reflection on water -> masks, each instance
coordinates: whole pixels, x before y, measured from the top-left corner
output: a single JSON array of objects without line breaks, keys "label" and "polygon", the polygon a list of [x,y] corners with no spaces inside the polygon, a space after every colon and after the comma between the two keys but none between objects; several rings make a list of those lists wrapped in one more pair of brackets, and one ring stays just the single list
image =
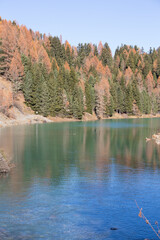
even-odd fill
[{"label": "reflection on water", "polygon": [[[12,170],[11,174],[0,180],[0,239],[86,239],[135,239],[154,238],[154,234],[137,215],[138,211],[134,202],[135,198],[143,208],[147,216],[151,220],[157,220],[160,215],[159,190],[160,186],[159,182],[160,176],[160,147],[151,141],[146,144],[145,137],[151,137],[153,133],[160,131],[159,119],[131,119],[129,120],[111,120],[92,122],[60,123],[13,127],[4,129],[0,129],[0,149],[3,149],[6,153],[16,164],[16,168]],[[109,227],[117,227],[118,231],[111,231]]]}]

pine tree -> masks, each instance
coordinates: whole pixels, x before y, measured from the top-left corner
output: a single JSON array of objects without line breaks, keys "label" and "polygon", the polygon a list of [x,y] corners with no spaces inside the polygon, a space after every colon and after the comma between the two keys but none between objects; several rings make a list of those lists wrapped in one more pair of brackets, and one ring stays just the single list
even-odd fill
[{"label": "pine tree", "polygon": [[35,112],[39,113],[40,111],[40,106],[39,108],[40,102],[41,86],[41,76],[39,66],[38,64],[34,64],[32,69],[33,75],[32,88],[31,93],[30,104],[29,104]]},{"label": "pine tree", "polygon": [[43,76],[42,75],[42,79],[41,82],[42,80],[42,85],[41,98],[40,107],[40,111],[43,116],[47,117],[49,113],[49,93],[47,84]]},{"label": "pine tree", "polygon": [[110,97],[109,105],[108,110],[109,108],[109,116],[112,116],[114,112],[115,106],[114,105],[114,101],[112,95]]},{"label": "pine tree", "polygon": [[56,80],[57,75],[57,71],[55,70],[56,71],[51,71],[50,75],[49,76],[48,83],[49,99],[49,113],[51,116],[55,116],[55,100],[56,92],[56,88],[57,78]]},{"label": "pine tree", "polygon": [[93,106],[93,100],[92,93],[92,89],[91,85],[87,82],[85,84],[85,90],[86,104],[87,110],[86,111],[91,114],[92,114]]},{"label": "pine tree", "polygon": [[157,61],[157,67],[156,71],[158,78],[160,75],[160,49],[158,50]]},{"label": "pine tree", "polygon": [[79,89],[80,88],[75,87],[74,92],[73,90],[73,94],[72,105],[73,117],[77,119],[82,119],[83,110],[83,106],[82,93]]},{"label": "pine tree", "polygon": [[110,86],[110,91],[112,98],[111,97],[113,104],[112,105],[114,108],[115,111],[117,108],[117,97],[116,84],[112,83]]},{"label": "pine tree", "polygon": [[54,111],[55,115],[63,116],[64,112],[63,96],[63,86],[62,81],[63,83],[62,77],[63,79],[62,74],[62,72],[59,72],[56,84],[55,94],[54,103]]},{"label": "pine tree", "polygon": [[149,114],[151,111],[151,104],[150,97],[146,91],[143,91],[140,96],[141,98],[141,106],[143,107],[141,107],[144,114]]},{"label": "pine tree", "polygon": [[132,87],[133,99],[135,99],[136,103],[137,107],[138,105],[139,110],[141,110],[140,97],[140,93],[138,89],[136,80],[134,79],[132,83]]},{"label": "pine tree", "polygon": [[70,73],[70,75],[68,85],[69,88],[71,93],[72,93],[74,89],[76,84],[78,83],[78,79],[76,75],[76,73],[73,67],[72,66]]},{"label": "pine tree", "polygon": [[130,67],[133,72],[135,72],[136,65],[135,62],[135,57],[132,51],[129,55],[127,62],[127,67]]},{"label": "pine tree", "polygon": [[23,91],[25,99],[26,102],[29,107],[31,103],[32,88],[33,80],[33,76],[31,71],[29,70],[28,70],[25,75],[23,83]]},{"label": "pine tree", "polygon": [[133,114],[133,98],[132,89],[131,85],[129,85],[126,90],[126,96],[125,103],[126,107],[125,105],[126,113],[128,113],[129,115]]},{"label": "pine tree", "polygon": [[51,37],[50,35],[49,39],[50,43],[50,56],[55,58],[59,66],[62,66],[65,61],[65,49],[63,45],[61,45],[61,43],[58,37]]},{"label": "pine tree", "polygon": [[7,67],[5,63],[6,55],[2,47],[2,40],[0,37],[0,74],[3,75],[4,75],[5,72]]},{"label": "pine tree", "polygon": [[122,91],[120,87],[118,87],[117,90],[117,109],[115,109],[119,112],[117,113],[124,113],[125,109],[125,108],[124,93]]},{"label": "pine tree", "polygon": [[98,50],[96,45],[94,45],[94,56],[98,56]]},{"label": "pine tree", "polygon": [[72,57],[71,52],[69,46],[67,46],[65,54],[66,56],[67,61],[70,67],[71,65],[72,67]]},{"label": "pine tree", "polygon": [[151,105],[152,103],[151,109],[152,107],[152,114],[155,114],[153,115],[157,114],[158,110],[158,105],[156,97],[152,94],[151,98],[152,102]]},{"label": "pine tree", "polygon": [[111,70],[112,66],[112,60],[113,62],[112,58],[111,51],[107,43],[105,43],[104,46],[104,48],[102,48],[102,52],[100,58],[102,60],[102,64],[105,66],[108,65],[108,66]]}]

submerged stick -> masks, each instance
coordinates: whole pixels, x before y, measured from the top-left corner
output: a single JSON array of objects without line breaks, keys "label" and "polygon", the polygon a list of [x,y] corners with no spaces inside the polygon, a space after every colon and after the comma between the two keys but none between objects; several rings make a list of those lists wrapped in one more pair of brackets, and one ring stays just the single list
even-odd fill
[{"label": "submerged stick", "polygon": [[[142,208],[139,207],[136,200],[135,201],[136,205],[139,210],[139,214],[138,215],[139,217],[144,219],[147,224],[149,224],[149,225],[152,229],[159,239],[160,239],[159,231],[159,227],[158,230],[158,234],[156,231],[149,221],[145,216],[142,211]],[[158,228],[158,222],[156,220],[155,224],[157,225]]]}]

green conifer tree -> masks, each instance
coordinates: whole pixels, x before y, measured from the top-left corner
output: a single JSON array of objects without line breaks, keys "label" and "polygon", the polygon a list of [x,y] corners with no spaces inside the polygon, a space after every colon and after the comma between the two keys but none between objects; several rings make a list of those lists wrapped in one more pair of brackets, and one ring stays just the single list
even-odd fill
[{"label": "green conifer tree", "polygon": [[42,83],[41,96],[40,107],[40,111],[43,116],[47,117],[49,113],[49,93],[47,84],[43,76],[42,77]]},{"label": "green conifer tree", "polygon": [[32,92],[33,78],[33,77],[32,73],[29,69],[25,75],[23,83],[23,91],[25,99],[26,102],[28,106],[30,106],[32,97],[30,96],[32,96]]},{"label": "green conifer tree", "polygon": [[125,106],[126,112],[126,113],[130,115],[133,114],[133,96],[132,89],[131,85],[129,85],[126,90],[126,97],[125,102],[126,108]]}]

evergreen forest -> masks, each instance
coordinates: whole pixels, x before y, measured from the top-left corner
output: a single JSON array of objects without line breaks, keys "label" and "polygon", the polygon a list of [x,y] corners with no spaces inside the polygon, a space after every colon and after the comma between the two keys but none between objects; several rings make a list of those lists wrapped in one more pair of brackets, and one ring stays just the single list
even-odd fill
[{"label": "evergreen forest", "polygon": [[120,114],[134,115],[153,114],[160,112],[160,48],[156,49],[152,48],[147,52],[137,46],[122,45],[117,48],[113,56],[110,48],[107,42],[103,44],[81,43],[77,46],[73,46],[67,41],[63,42],[61,37],[54,36],[49,36],[35,32],[23,25],[19,25],[15,22],[0,19],[0,75],[4,77],[13,83],[14,93],[15,97],[18,92],[23,92],[27,106],[31,107],[35,112],[44,116],[53,116],[81,119],[85,112],[96,115],[99,118],[112,116],[116,112]]}]

